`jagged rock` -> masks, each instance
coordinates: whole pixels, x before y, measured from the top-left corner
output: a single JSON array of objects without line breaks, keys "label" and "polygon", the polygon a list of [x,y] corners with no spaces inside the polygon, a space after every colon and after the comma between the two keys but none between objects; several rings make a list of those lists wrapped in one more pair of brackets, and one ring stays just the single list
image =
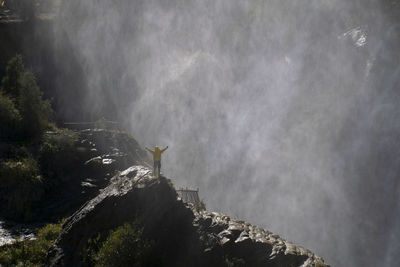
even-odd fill
[{"label": "jagged rock", "polygon": [[198,211],[190,204],[185,204],[177,199],[177,194],[164,177],[152,178],[150,170],[142,166],[135,166],[117,174],[112,178],[109,185],[96,197],[85,204],[64,223],[62,231],[48,255],[49,265],[54,266],[81,266],[86,250],[88,240],[100,233],[107,233],[126,222],[132,221],[139,218],[144,227],[143,234],[144,238],[155,240],[157,252],[162,255],[162,266],[226,266],[227,261],[238,259],[247,266],[327,266],[322,259],[308,250],[290,243],[282,239],[277,235],[258,227],[219,213],[204,211]]},{"label": "jagged rock", "polygon": [[215,240],[207,245],[205,249],[211,257],[217,257],[221,252],[221,247],[224,254],[232,258],[241,258],[246,262],[246,266],[329,266],[324,263],[323,259],[305,248],[298,246],[284,240],[277,235],[263,229],[240,220],[234,219],[226,215],[214,212],[204,211],[197,212],[193,209],[195,216],[194,225],[196,225],[200,234],[204,237]]}]

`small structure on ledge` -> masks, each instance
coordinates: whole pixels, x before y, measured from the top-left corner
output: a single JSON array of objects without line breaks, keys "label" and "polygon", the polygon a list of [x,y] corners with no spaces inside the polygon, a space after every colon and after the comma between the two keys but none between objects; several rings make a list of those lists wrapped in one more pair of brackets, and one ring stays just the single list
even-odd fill
[{"label": "small structure on ledge", "polygon": [[196,206],[200,204],[201,202],[198,193],[199,190],[197,188],[197,190],[185,188],[180,188],[175,191],[177,192],[179,199],[180,199],[185,203],[190,203]]}]

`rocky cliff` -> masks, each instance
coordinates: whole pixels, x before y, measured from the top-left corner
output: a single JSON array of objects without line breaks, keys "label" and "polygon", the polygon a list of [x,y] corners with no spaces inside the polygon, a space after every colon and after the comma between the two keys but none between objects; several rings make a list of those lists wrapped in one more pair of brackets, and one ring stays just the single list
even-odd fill
[{"label": "rocky cliff", "polygon": [[65,145],[66,136],[56,132],[47,132],[45,139],[48,140],[43,149],[41,157],[42,167],[45,177],[49,177],[52,181],[56,180],[57,184],[48,195],[45,200],[40,206],[43,220],[57,220],[63,217],[71,215],[75,211],[83,204],[97,195],[100,189],[105,188],[116,171],[126,169],[132,164],[146,164],[147,157],[145,152],[139,145],[134,138],[123,132],[111,130],[97,129],[83,129],[85,130],[74,131],[70,147]]},{"label": "rocky cliff", "polygon": [[308,250],[285,241],[277,235],[258,227],[219,213],[204,211],[197,211],[193,206],[185,204],[177,199],[177,195],[169,180],[163,177],[153,178],[149,169],[142,166],[133,166],[113,177],[107,187],[101,191],[98,196],[89,201],[64,222],[63,229],[48,255],[49,266],[81,266],[88,250],[88,241],[101,233],[106,233],[126,222],[133,221],[139,218],[143,226],[143,237],[155,241],[155,249],[162,259],[161,266],[226,266],[227,259],[239,264],[233,266],[327,266],[321,258]]},{"label": "rocky cliff", "polygon": [[[0,142],[0,218],[20,222],[53,222],[70,215],[86,202],[96,196],[102,188],[106,187],[115,172],[124,170],[133,164],[146,164],[147,158],[146,153],[139,145],[133,137],[126,133],[120,131],[99,129],[87,129],[78,131],[63,130],[49,131],[45,133],[40,144],[36,146],[18,148],[12,143]],[[25,168],[21,159],[30,155],[36,163],[36,175],[40,177],[39,182],[34,183],[26,177],[19,174],[17,167],[20,165]],[[14,157],[14,161],[8,162]]]}]

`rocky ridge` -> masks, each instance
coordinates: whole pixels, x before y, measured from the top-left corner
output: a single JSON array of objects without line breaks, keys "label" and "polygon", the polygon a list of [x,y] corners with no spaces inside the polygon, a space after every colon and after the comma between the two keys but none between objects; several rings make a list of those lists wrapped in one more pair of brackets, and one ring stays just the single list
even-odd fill
[{"label": "rocky ridge", "polygon": [[149,169],[142,166],[133,166],[113,177],[107,187],[101,191],[99,195],[86,203],[65,222],[62,231],[48,255],[49,265],[54,266],[83,266],[89,239],[100,233],[106,233],[122,224],[139,218],[144,227],[143,237],[157,241],[155,249],[162,259],[162,266],[226,266],[227,259],[249,266],[329,266],[324,263],[323,259],[306,249],[283,240],[279,236],[261,228],[219,213],[204,211],[198,211],[191,205],[178,200],[174,189],[166,177],[153,178]]},{"label": "rocky ridge", "polygon": [[228,254],[241,258],[245,258],[247,263],[252,266],[327,266],[322,258],[316,255],[309,250],[291,243],[279,237],[279,236],[260,227],[252,225],[244,221],[240,220],[234,219],[226,215],[215,212],[203,211],[196,212],[194,209],[195,218],[194,223],[198,228],[199,232],[208,237],[208,244],[212,239],[215,243],[205,249],[205,253],[211,253],[215,246],[217,250],[221,248]]}]

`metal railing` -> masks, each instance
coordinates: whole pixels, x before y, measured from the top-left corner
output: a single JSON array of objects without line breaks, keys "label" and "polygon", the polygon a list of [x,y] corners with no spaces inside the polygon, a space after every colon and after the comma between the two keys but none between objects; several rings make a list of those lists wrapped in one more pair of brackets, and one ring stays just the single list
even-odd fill
[{"label": "metal railing", "polygon": [[176,191],[179,197],[183,202],[187,203],[191,203],[195,205],[199,204],[200,203],[200,199],[198,194],[199,190],[198,188],[197,190],[185,188],[180,188],[176,190]]},{"label": "metal railing", "polygon": [[99,121],[91,122],[64,122],[64,125],[68,128],[79,129],[92,128],[111,129],[119,130],[119,123],[114,121],[104,120],[97,120]]}]

